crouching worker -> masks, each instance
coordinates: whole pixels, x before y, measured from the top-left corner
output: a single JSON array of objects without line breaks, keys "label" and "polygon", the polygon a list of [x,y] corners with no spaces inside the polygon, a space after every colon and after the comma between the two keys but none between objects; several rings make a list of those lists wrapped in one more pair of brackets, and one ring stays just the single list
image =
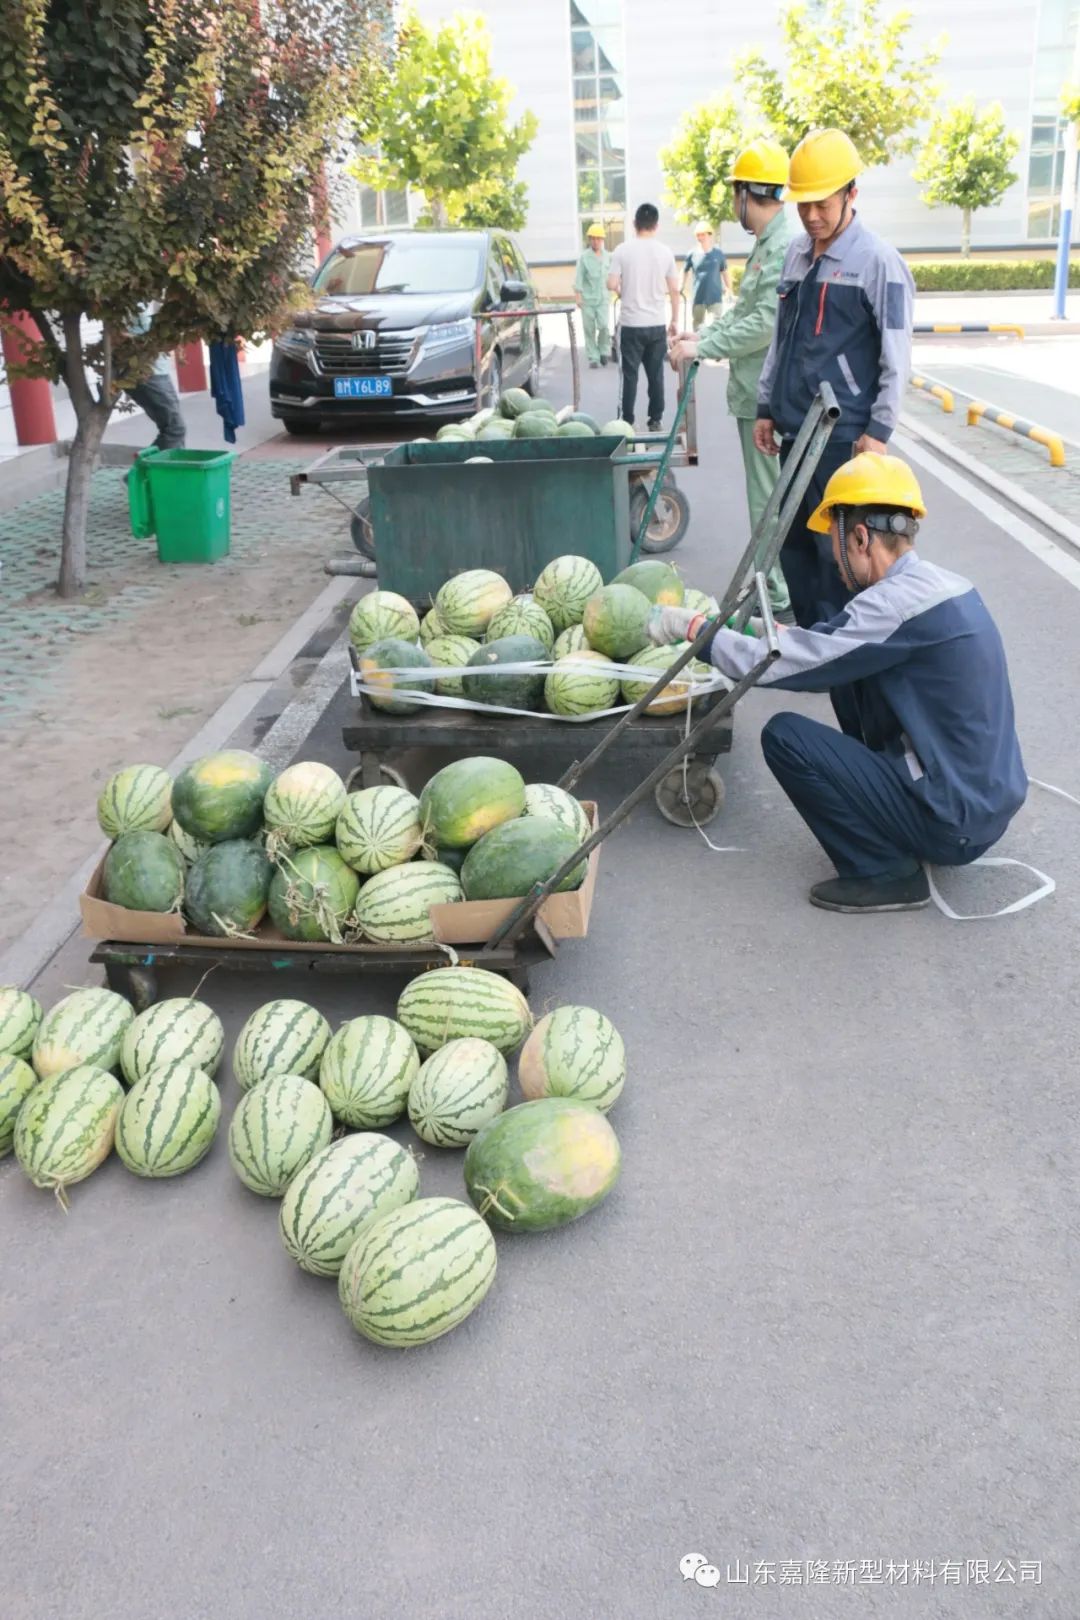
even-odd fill
[{"label": "crouching worker", "polygon": [[[765,725],[761,739],[766,763],[837,869],[837,877],[812,886],[810,903],[828,910],[855,913],[917,909],[929,904],[929,883],[922,863],[958,867],[976,859],[999,840],[1026,796],[1027,782],[1016,734],[1012,696],[1000,633],[971,582],[922,559],[913,546],[919,520],[927,515],[918,483],[908,464],[891,456],[865,451],[834,472],[808,525],[813,532],[830,535],[833,559],[846,587],[856,594],[836,616],[807,628],[780,629],[781,654],[758,684],[787,690],[820,691],[848,685],[857,706],[862,735],[857,738],[799,713],[780,712]],[[738,680],[760,659],[760,649],[750,638],[717,625],[711,644],[711,661],[725,676]],[[687,609],[656,607],[649,624],[650,639],[661,645],[696,636],[707,622]]]}]

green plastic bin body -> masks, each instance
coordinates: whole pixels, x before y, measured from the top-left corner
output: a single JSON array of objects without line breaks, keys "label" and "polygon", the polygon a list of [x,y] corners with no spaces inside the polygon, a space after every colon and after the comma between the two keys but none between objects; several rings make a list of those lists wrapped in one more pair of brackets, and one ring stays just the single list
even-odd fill
[{"label": "green plastic bin body", "polygon": [[126,477],[130,524],[133,537],[140,539],[150,538],[155,534],[146,463],[148,459],[160,453],[153,448],[139,453]]},{"label": "green plastic bin body", "polygon": [[[627,564],[630,554],[629,469],[615,460],[627,449],[623,438],[608,437],[402,444],[369,469],[370,506],[380,588],[394,591],[417,603],[429,600],[450,575],[469,568],[488,567],[503,575],[516,593],[529,588],[548,561],[570,552],[590,558],[607,581]],[[490,456],[491,465],[466,465],[469,457]]]},{"label": "green plastic bin body", "polygon": [[141,461],[148,482],[150,503],[159,559],[166,563],[213,562],[228,555],[230,544],[230,480],[235,451],[171,449],[157,452]]}]

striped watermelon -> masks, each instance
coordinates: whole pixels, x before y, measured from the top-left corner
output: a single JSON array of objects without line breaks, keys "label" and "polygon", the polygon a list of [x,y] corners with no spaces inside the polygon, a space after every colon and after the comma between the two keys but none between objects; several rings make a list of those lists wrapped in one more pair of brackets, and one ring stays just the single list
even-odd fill
[{"label": "striped watermelon", "polygon": [[563,789],[554,784],[527,784],[525,791],[525,815],[548,819],[574,835],[579,844],[587,838],[591,830],[588,815],[579,801]]},{"label": "striped watermelon", "polygon": [[488,1040],[504,1053],[512,1052],[524,1040],[532,1025],[532,1016],[524,996],[510,981],[484,969],[457,966],[432,970],[409,982],[397,1003],[397,1017],[421,1050],[430,1053],[456,1038],[477,1037]]},{"label": "striped watermelon", "polygon": [[191,837],[211,844],[250,837],[262,826],[262,804],[271,779],[270,767],[245,750],[226,750],[196,760],[177,776],[172,792],[172,814]]},{"label": "striped watermelon", "polygon": [[491,570],[475,569],[460,573],[444,583],[436,595],[435,607],[448,633],[465,635],[479,640],[498,610],[511,600],[513,594],[507,581]]},{"label": "striped watermelon", "polygon": [[329,1041],[320,1065],[319,1085],[336,1119],[353,1128],[366,1129],[389,1124],[404,1113],[409,1090],[421,1064],[411,1035],[395,1020],[379,1015],[364,1015],[344,1023]]},{"label": "striped watermelon", "polygon": [[[644,697],[661,674],[674,663],[689,645],[683,642],[674,645],[658,647],[646,647],[633,654],[630,664],[644,672],[640,680],[624,676],[622,682],[622,692],[625,703],[634,704]],[[700,660],[692,659],[648,706],[646,712],[652,714],[686,713],[687,698],[695,685],[710,679],[714,671]]]},{"label": "striped watermelon", "polygon": [[211,847],[208,843],[194,838],[181,827],[179,821],[172,819],[166,831],[166,836],[173,841],[187,865],[191,865],[206,850]]},{"label": "striped watermelon", "polygon": [[88,1177],[108,1156],[113,1146],[117,1119],[125,1094],[116,1077],[93,1064],[83,1064],[44,1079],[30,1091],[17,1116],[14,1133],[14,1150],[19,1163],[35,1186],[54,1189],[62,1196],[65,1187]]},{"label": "striped watermelon", "polygon": [[719,603],[716,597],[694,588],[685,588],[682,605],[696,613],[705,614],[717,614],[719,610]]},{"label": "striped watermelon", "polygon": [[101,882],[102,894],[107,902],[131,910],[168,914],[179,911],[184,891],[186,865],[176,844],[162,833],[143,830],[123,833],[111,847],[105,859]]},{"label": "striped watermelon", "polygon": [[305,1271],[322,1276],[337,1276],[348,1250],[366,1222],[413,1201],[420,1185],[414,1156],[385,1135],[372,1132],[360,1132],[348,1135],[316,1153],[288,1184],[280,1208],[280,1231],[285,1250]]},{"label": "striped watermelon", "polygon": [[360,885],[356,873],[348,866],[334,846],[325,845],[302,849],[281,857],[269,891],[269,911],[273,923],[286,938],[296,940],[342,942],[349,928]]},{"label": "striped watermelon", "polygon": [[135,1016],[133,1007],[120,995],[102,987],[76,990],[56,1004],[43,1018],[35,1036],[32,1049],[32,1063],[40,1078],[47,1079],[79,1066],[91,1066],[105,1070],[117,1069],[124,1034]]},{"label": "striped watermelon", "polygon": [[102,831],[109,839],[115,839],[125,833],[140,830],[162,832],[168,827],[173,815],[171,801],[173,782],[168,772],[156,765],[134,765],[123,769],[109,778],[97,801],[97,820]]},{"label": "striped watermelon", "polygon": [[446,627],[435,608],[431,608],[420,621],[419,638],[421,645],[426,648],[432,640],[446,636],[448,632]]},{"label": "striped watermelon", "polygon": [[130,1171],[146,1178],[167,1178],[187,1172],[202,1160],[211,1148],[222,1112],[218,1088],[204,1070],[189,1063],[173,1062],[151,1070],[140,1078],[125,1098],[116,1125],[116,1148],[119,1157]]},{"label": "striped watermelon", "polygon": [[[467,636],[445,634],[428,642],[426,648],[430,660],[436,667],[455,668],[465,667],[480,649],[481,643]],[[441,695],[451,697],[464,696],[461,676],[447,676],[434,681],[434,691]]]},{"label": "striped watermelon", "polygon": [[529,595],[515,597],[495,614],[487,628],[484,640],[491,641],[505,637],[524,635],[541,642],[549,654],[553,648],[555,633],[551,620],[544,608]]},{"label": "striped watermelon", "polygon": [[[552,713],[571,716],[600,712],[618,704],[620,692],[618,675],[604,672],[612,669],[612,660],[598,652],[590,650],[575,653],[557,663],[545,680],[545,702]],[[596,666],[596,675],[583,672],[582,665]]]},{"label": "striped watermelon", "polygon": [[[370,706],[389,713],[404,714],[416,712],[422,704],[408,692],[428,692],[433,682],[427,679],[416,680],[411,671],[433,667],[426,650],[408,641],[395,638],[385,638],[367,647],[359,660],[361,679],[375,689],[366,693]],[[396,689],[402,689],[402,696],[393,695]]]},{"label": "striped watermelon", "polygon": [[279,1197],[293,1177],[331,1139],[333,1124],[330,1109],[320,1089],[299,1075],[280,1074],[262,1081],[243,1095],[231,1119],[228,1136],[229,1158],[238,1177],[250,1190],[264,1197]]},{"label": "striped watermelon", "polygon": [[361,874],[370,875],[411,860],[420,848],[423,839],[418,800],[405,789],[389,785],[382,785],[358,791],[348,796],[336,823],[335,838],[338,850],[348,865]]},{"label": "striped watermelon", "polygon": [[585,606],[592,595],[601,588],[603,581],[599,570],[591,560],[577,555],[563,555],[547,564],[538,577],[533,588],[533,598],[546,612],[555,630],[559,632],[582,622]]},{"label": "striped watermelon", "polygon": [[374,943],[415,943],[433,940],[435,936],[429,914],[431,905],[455,903],[463,898],[462,885],[457,875],[446,866],[436,862],[414,862],[390,868],[371,877],[361,891],[355,912],[356,923],[364,937]]},{"label": "striped watermelon", "polygon": [[497,1227],[511,1231],[547,1230],[577,1219],[601,1202],[613,1188],[619,1176],[621,1156],[618,1140],[607,1119],[592,1105],[561,1097],[546,1097],[511,1108],[482,1129],[467,1150],[463,1168],[466,1191],[482,1215]]},{"label": "striped watermelon", "polygon": [[555,641],[552,651],[552,657],[556,662],[573,653],[591,650],[582,625],[577,624],[569,627],[558,635]]},{"label": "striped watermelon", "polygon": [[419,617],[407,599],[391,591],[375,590],[360,599],[355,605],[350,616],[348,628],[349,639],[357,652],[362,652],[373,643],[390,637],[414,642],[420,633]]},{"label": "striped watermelon", "polygon": [[293,849],[326,843],[333,838],[335,826],[346,799],[346,788],[336,771],[324,764],[312,761],[293,764],[280,773],[267,790],[263,808],[265,826],[269,831],[266,850],[272,859],[283,849]]},{"label": "striped watermelon", "polygon": [[123,1076],[130,1085],[140,1080],[148,1073],[169,1064],[191,1065],[213,1077],[219,1065],[224,1043],[224,1030],[220,1018],[204,1003],[189,997],[166,999],[151,1006],[135,1018],[125,1031],[120,1053],[120,1063]]},{"label": "striped watermelon", "polygon": [[207,846],[191,866],[187,879],[184,908],[187,916],[198,933],[214,937],[230,937],[251,932],[265,916],[274,870],[264,851],[255,840],[237,839]]},{"label": "striped watermelon", "polygon": [[472,844],[487,831],[504,821],[522,815],[524,808],[525,782],[519,771],[507,761],[484,756],[474,756],[453,762],[436,773],[423,788],[419,799],[420,814],[426,840],[442,848],[463,848]]},{"label": "striped watermelon", "polygon": [[233,1073],[242,1090],[249,1090],[263,1080],[281,1073],[296,1074],[310,1081],[317,1081],[321,1059],[331,1034],[330,1025],[320,1012],[300,1000],[280,999],[262,1005],[249,1016],[239,1034],[232,1055]]},{"label": "striped watermelon", "polygon": [[586,636],[591,647],[613,659],[627,658],[647,642],[647,625],[651,609],[650,599],[631,585],[613,584],[601,588],[587,601],[582,620]]},{"label": "striped watermelon", "polygon": [[38,1082],[38,1078],[31,1065],[21,1058],[8,1054],[0,1055],[0,1157],[6,1156],[12,1149],[16,1118],[25,1099]]},{"label": "striped watermelon", "polygon": [[681,577],[676,568],[658,558],[642,560],[629,566],[613,577],[611,583],[629,585],[645,595],[651,603],[662,605],[682,605],[685,598],[685,588]]},{"label": "striped watermelon", "polygon": [[449,1041],[423,1063],[408,1096],[408,1114],[415,1132],[428,1144],[446,1147],[466,1146],[481,1127],[504,1109],[508,1094],[508,1073],[506,1060],[490,1041],[476,1038],[463,1038]]},{"label": "striped watermelon", "polygon": [[43,1010],[40,1003],[29,993],[14,986],[0,986],[0,1053],[26,1058],[31,1052],[35,1035],[42,1020]]},{"label": "striped watermelon", "polygon": [[379,1344],[401,1347],[427,1343],[458,1326],[483,1299],[495,1278],[496,1248],[487,1226],[462,1201],[445,1198],[422,1198],[366,1223],[347,1253],[339,1275],[339,1299],[350,1322],[362,1335]]},{"label": "striped watermelon", "polygon": [[627,1075],[624,1043],[609,1019],[594,1009],[580,1006],[563,1006],[539,1019],[519,1057],[519,1080],[523,1094],[529,1100],[547,1096],[568,1097],[593,1105],[606,1114],[621,1093]]}]

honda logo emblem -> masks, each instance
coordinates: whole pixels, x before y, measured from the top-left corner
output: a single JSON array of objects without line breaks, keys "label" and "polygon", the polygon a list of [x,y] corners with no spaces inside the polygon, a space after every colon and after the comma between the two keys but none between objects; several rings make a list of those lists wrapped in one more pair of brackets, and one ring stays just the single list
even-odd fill
[{"label": "honda logo emblem", "polygon": [[375,349],[377,343],[377,333],[373,330],[359,330],[352,333],[352,346],[355,351]]}]

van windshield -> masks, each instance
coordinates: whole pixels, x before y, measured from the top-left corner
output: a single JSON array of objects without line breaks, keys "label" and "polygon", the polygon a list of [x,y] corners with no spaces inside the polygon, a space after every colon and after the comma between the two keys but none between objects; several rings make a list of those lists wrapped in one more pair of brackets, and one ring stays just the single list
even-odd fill
[{"label": "van windshield", "polygon": [[416,238],[397,240],[384,238],[345,244],[336,250],[319,272],[314,283],[314,291],[331,296],[357,296],[375,293],[430,294],[466,292],[478,287],[481,279],[479,250],[475,244],[435,244]]}]

